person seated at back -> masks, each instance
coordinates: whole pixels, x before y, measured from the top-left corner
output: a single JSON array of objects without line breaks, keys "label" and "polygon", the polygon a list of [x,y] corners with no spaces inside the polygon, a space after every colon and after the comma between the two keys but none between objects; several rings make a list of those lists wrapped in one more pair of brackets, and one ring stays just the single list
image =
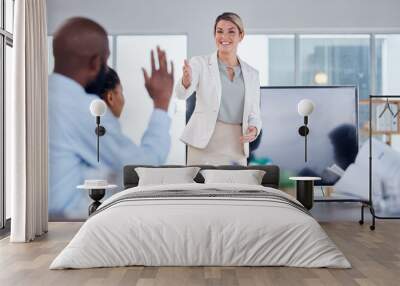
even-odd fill
[{"label": "person seated at back", "polygon": [[116,71],[109,66],[107,70],[104,77],[104,83],[100,90],[98,95],[106,104],[108,108],[111,112],[116,118],[120,118],[125,103],[125,99],[123,93],[123,87],[121,83],[120,79]]},{"label": "person seated at back", "polygon": [[[87,192],[75,189],[87,179],[108,179],[109,174],[122,174],[124,165],[133,164],[140,164],[157,165],[165,163],[170,147],[170,137],[169,132],[171,121],[168,115],[167,111],[173,88],[173,67],[171,62],[171,72],[168,72],[166,53],[157,47],[159,69],[155,68],[155,61],[153,52],[151,52],[152,71],[150,75],[143,69],[146,88],[154,103],[154,109],[145,132],[139,145],[123,134],[117,115],[119,109],[112,107],[101,119],[101,123],[106,129],[106,134],[100,139],[100,162],[97,162],[95,120],[89,111],[89,107],[93,99],[97,99],[101,89],[104,85],[104,79],[107,72],[107,60],[110,54],[108,43],[107,33],[101,25],[87,18],[76,17],[68,20],[55,32],[53,40],[53,51],[55,62],[54,71],[49,77],[48,89],[49,137],[49,220],[73,220],[86,218],[88,214],[87,209],[90,203]],[[113,105],[117,97],[110,97],[109,106]]]}]

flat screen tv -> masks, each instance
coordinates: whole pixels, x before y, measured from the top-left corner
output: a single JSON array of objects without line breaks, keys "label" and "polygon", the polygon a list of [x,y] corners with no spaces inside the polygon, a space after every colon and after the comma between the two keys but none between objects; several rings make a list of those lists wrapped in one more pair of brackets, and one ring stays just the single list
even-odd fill
[{"label": "flat screen tv", "polygon": [[[253,146],[250,158],[251,162],[262,164],[271,163],[280,166],[282,174],[297,176],[317,176],[322,178],[316,185],[333,185],[339,178],[340,169],[345,170],[355,159],[358,152],[358,101],[357,88],[352,86],[297,87],[261,87],[261,95],[262,133],[259,139]],[[300,136],[298,130],[303,124],[303,118],[298,113],[297,108],[298,102],[303,99],[309,99],[313,101],[315,108],[308,120],[309,133],[308,138],[308,157],[306,163],[304,156],[304,137]]]}]

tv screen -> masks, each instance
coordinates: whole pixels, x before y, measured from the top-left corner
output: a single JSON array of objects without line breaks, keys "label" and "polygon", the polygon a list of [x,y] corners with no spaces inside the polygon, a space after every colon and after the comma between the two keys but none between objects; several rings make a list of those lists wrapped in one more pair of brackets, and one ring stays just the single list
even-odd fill
[{"label": "tv screen", "polygon": [[[251,152],[250,163],[266,164],[271,163],[279,166],[283,175],[292,176],[317,176],[323,179],[314,183],[318,185],[332,185],[338,180],[341,170],[345,170],[356,158],[358,151],[358,99],[356,87],[261,87],[261,110],[263,126],[259,141],[254,144]],[[307,139],[307,147],[308,155],[305,163],[305,138],[300,135],[298,130],[304,123],[303,117],[298,114],[297,105],[303,99],[309,99],[314,103],[315,107],[308,119],[309,133]]]}]

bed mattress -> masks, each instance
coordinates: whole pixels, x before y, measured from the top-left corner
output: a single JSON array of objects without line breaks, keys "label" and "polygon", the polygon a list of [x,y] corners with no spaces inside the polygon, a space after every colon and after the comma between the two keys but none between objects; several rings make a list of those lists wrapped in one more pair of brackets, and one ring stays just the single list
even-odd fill
[{"label": "bed mattress", "polygon": [[261,186],[232,184],[178,184],[174,185],[141,186],[125,190],[107,199],[91,217],[85,222],[72,240],[51,264],[50,269],[109,267],[136,265],[153,266],[278,266],[350,268],[350,263],[327,235],[318,223],[299,202],[292,197],[278,190]]}]

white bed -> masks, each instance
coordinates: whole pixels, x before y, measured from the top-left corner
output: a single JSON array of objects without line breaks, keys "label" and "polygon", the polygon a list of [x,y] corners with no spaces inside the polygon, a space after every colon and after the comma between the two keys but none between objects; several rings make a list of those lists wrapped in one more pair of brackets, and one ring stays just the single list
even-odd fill
[{"label": "white bed", "polygon": [[[278,266],[350,268],[350,264],[313,217],[292,197],[276,189],[261,186],[232,184],[192,184],[146,186],[130,188],[111,197],[103,203],[95,214],[87,220],[73,239],[51,264],[50,269],[107,267],[135,265],[158,266]],[[172,196],[165,196],[166,192],[176,194]],[[192,192],[201,196],[190,196]]]}]

